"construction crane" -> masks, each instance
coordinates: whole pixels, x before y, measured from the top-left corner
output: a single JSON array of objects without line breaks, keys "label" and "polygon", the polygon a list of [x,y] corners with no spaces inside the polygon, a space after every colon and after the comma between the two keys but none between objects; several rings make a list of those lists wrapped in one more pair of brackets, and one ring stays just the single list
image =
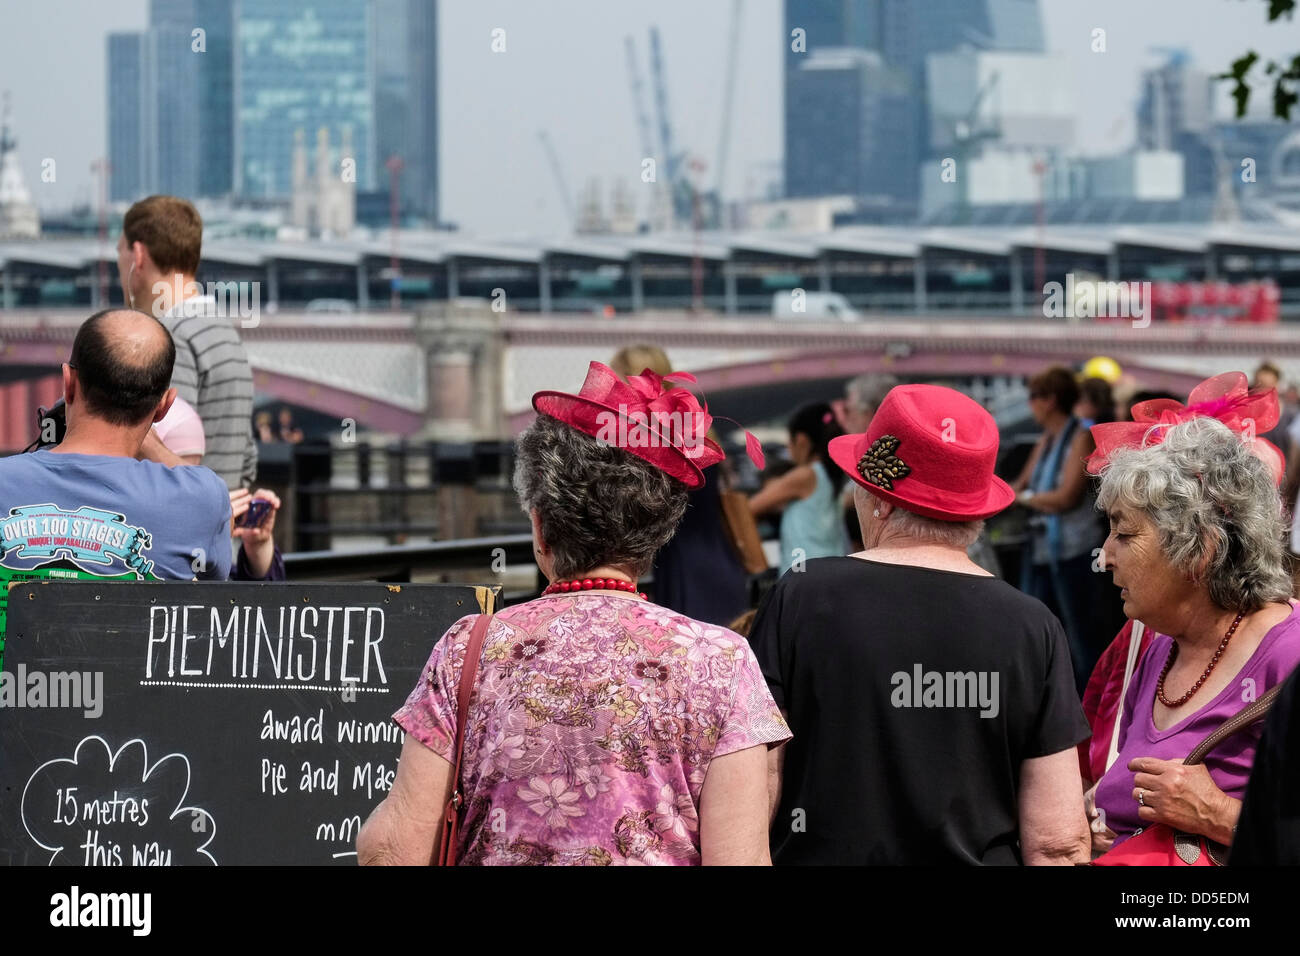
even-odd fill
[{"label": "construction crane", "polygon": [[545,152],[561,196],[562,202],[571,227],[575,224],[572,194],[569,192],[558,157],[545,130],[539,129],[537,134]]},{"label": "construction crane", "polygon": [[679,222],[692,221],[694,212],[694,189],[684,172],[686,154],[677,152],[674,147],[661,45],[657,27],[651,26],[649,30],[650,66],[659,123],[659,143],[665,167],[666,181],[670,187],[674,217]]},{"label": "construction crane", "polygon": [[994,70],[978,90],[966,115],[952,122],[952,151],[957,163],[957,174],[959,222],[968,214],[970,168],[966,161],[975,154],[981,142],[1001,138],[1001,129],[996,113],[992,125],[977,127],[980,109],[984,101],[998,85],[1001,72]]},{"label": "construction crane", "polygon": [[641,141],[642,157],[647,158],[655,156],[654,140],[651,120],[644,101],[644,87],[636,60],[635,43],[630,35],[625,38],[625,47],[631,95]]},{"label": "construction crane", "polygon": [[717,212],[720,218],[723,201],[723,191],[729,147],[737,57],[740,30],[742,7],[742,0],[733,0],[731,15],[731,33],[724,79],[724,90],[720,123],[720,132],[714,192]]}]

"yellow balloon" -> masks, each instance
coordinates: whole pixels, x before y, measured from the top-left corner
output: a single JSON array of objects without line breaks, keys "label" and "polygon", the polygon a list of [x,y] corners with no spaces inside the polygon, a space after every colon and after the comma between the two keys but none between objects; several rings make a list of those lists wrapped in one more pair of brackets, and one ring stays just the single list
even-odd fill
[{"label": "yellow balloon", "polygon": [[1082,373],[1082,378],[1101,378],[1113,385],[1118,382],[1122,374],[1121,366],[1112,358],[1105,356],[1095,356],[1087,361],[1083,366]]}]

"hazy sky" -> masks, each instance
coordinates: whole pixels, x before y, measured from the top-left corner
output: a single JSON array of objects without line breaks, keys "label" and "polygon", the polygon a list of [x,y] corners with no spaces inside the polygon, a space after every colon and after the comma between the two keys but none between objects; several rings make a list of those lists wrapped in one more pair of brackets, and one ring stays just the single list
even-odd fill
[{"label": "hazy sky", "polygon": [[[557,187],[536,135],[539,128],[547,128],[572,192],[597,175],[607,192],[616,176],[638,187],[641,151],[627,80],[623,37],[634,36],[642,75],[649,82],[647,27],[656,22],[662,35],[675,140],[707,162],[711,180],[717,158],[731,0],[440,0],[441,163],[443,217],[473,232],[511,235],[568,230]],[[26,181],[43,208],[58,208],[94,197],[90,163],[106,149],[105,49],[107,32],[144,27],[147,0],[0,0],[0,89],[12,90],[14,119]],[[1265,0],[1041,0],[1048,48],[1070,57],[1080,118],[1078,144],[1083,153],[1114,152],[1131,142],[1140,70],[1160,61],[1152,46],[1185,47],[1202,67],[1217,73],[1249,47],[1274,56],[1300,51],[1300,23],[1267,24]],[[735,198],[759,186],[765,167],[781,160],[781,59],[785,41],[780,0],[744,0],[726,193]],[[57,182],[41,183],[39,165],[45,156],[57,160]],[[1107,30],[1107,52],[1090,51],[1092,29]],[[506,53],[491,53],[491,31],[506,29]]]}]

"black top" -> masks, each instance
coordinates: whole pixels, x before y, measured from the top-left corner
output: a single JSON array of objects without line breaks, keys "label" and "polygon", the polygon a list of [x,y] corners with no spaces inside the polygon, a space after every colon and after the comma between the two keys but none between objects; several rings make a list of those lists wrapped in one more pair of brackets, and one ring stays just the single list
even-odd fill
[{"label": "black top", "polygon": [[1230,865],[1300,866],[1300,691],[1300,671],[1296,671],[1288,679],[1271,708],[1263,734],[1258,745],[1229,860]]},{"label": "black top", "polygon": [[725,626],[750,608],[747,574],[725,530],[720,493],[720,468],[716,465],[704,470],[705,486],[690,492],[688,508],[673,538],[657,554],[654,565],[654,598],[657,603],[699,621]]},{"label": "black top", "polygon": [[786,746],[781,802],[769,834],[774,864],[1019,864],[1017,796],[1022,761],[1068,749],[1090,735],[1074,685],[1066,637],[1059,622],[1043,605],[996,578],[836,557],[810,560],[802,573],[789,572],[780,580],[755,619],[750,638],[774,699],[786,714],[794,737]]}]

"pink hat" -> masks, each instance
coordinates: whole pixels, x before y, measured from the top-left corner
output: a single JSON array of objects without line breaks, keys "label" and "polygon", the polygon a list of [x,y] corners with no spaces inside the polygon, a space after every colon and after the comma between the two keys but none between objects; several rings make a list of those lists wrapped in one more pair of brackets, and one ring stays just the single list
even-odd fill
[{"label": "pink hat", "polygon": [[[533,408],[606,443],[620,447],[695,489],[704,485],[703,469],[722,461],[726,453],[707,436],[713,420],[706,408],[687,388],[675,388],[664,383],[697,381],[690,373],[676,372],[661,376],[649,369],[624,381],[609,367],[593,360],[578,395],[554,391],[540,391],[533,396]],[[755,437],[746,432],[748,450],[758,467],[762,467],[762,452]]]}]

